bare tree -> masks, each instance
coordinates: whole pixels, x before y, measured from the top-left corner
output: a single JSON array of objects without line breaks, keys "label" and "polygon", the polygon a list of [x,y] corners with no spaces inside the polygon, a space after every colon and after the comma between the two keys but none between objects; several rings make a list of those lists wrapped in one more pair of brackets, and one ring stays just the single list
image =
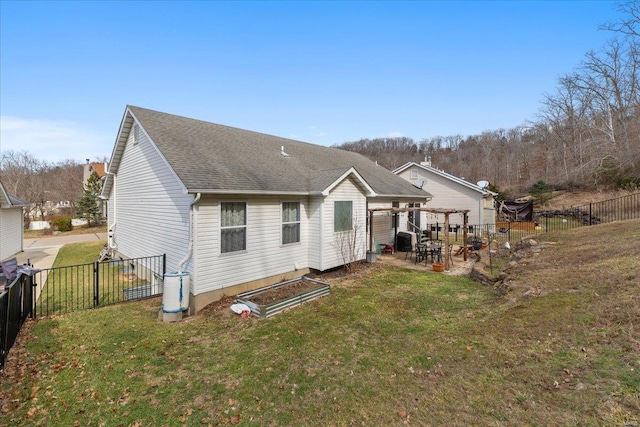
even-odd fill
[{"label": "bare tree", "polygon": [[2,158],[0,162],[0,167],[3,184],[7,186],[8,190],[18,197],[30,203],[32,214],[40,216],[45,221],[47,196],[46,193],[46,182],[45,175],[48,168],[47,164],[37,159],[25,151],[16,152],[14,151],[7,151],[2,153]]},{"label": "bare tree", "polygon": [[623,34],[629,36],[636,37],[640,36],[640,33],[638,29],[640,21],[640,6],[637,1],[629,1],[618,4],[617,9],[623,15],[617,22],[609,23],[602,25],[601,29]]},{"label": "bare tree", "polygon": [[353,224],[351,228],[347,230],[335,233],[335,240],[334,244],[344,265],[348,272],[352,272],[357,264],[364,258],[365,247],[364,247],[362,223],[361,225],[354,216]]}]

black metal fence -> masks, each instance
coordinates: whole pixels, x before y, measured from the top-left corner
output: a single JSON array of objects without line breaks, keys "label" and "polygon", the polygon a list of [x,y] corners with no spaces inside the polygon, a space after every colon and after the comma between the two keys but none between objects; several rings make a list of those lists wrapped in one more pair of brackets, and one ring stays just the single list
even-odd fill
[{"label": "black metal fence", "polygon": [[28,316],[32,316],[32,277],[27,275],[19,275],[0,295],[0,369],[2,369],[9,351],[15,342],[22,325]]},{"label": "black metal fence", "polygon": [[570,208],[562,210],[549,210],[536,212],[534,216],[534,221],[546,231],[551,231],[564,230],[584,226],[588,226],[624,220],[635,219],[640,218],[640,193],[635,193],[629,195],[603,201]]},{"label": "black metal fence", "polygon": [[160,255],[131,259],[114,259],[109,261],[46,269],[41,270],[34,274],[34,304],[33,309],[34,317],[62,314],[161,295],[163,290],[163,278],[166,271],[166,255]]},{"label": "black metal fence", "polygon": [[[561,210],[552,210],[536,212],[532,222],[498,221],[494,224],[484,224],[468,225],[467,236],[480,236],[491,241],[504,242],[514,242],[527,235],[533,235],[556,231],[567,230],[573,228],[601,224],[618,221],[640,218],[640,192],[604,201]],[[442,240],[444,239],[445,228],[444,223],[426,224],[422,231],[428,238]],[[462,243],[464,229],[459,225],[449,225],[449,239],[456,243]]]}]

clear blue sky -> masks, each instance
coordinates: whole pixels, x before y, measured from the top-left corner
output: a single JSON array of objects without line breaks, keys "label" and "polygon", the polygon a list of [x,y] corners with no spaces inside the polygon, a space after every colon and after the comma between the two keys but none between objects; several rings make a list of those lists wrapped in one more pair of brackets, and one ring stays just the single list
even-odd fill
[{"label": "clear blue sky", "polygon": [[613,35],[597,28],[620,17],[614,1],[587,1],[325,2],[86,1],[44,2],[0,0],[0,150],[25,150],[42,160],[53,161],[110,156],[125,107],[129,104],[327,146],[366,137],[407,136],[418,140],[439,135],[476,134],[486,130],[515,127],[535,118],[544,92],[553,92],[558,76],[571,72],[591,49],[599,49]]}]

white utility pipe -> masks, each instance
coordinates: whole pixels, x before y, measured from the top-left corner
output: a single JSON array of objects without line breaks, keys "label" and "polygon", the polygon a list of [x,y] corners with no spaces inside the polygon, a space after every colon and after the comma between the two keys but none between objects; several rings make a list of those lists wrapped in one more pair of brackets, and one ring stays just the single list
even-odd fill
[{"label": "white utility pipe", "polygon": [[184,265],[188,262],[192,255],[193,247],[193,238],[192,231],[193,213],[194,205],[198,202],[201,196],[201,193],[197,193],[196,196],[190,205],[189,224],[189,239],[188,250],[186,256],[180,262],[178,266],[178,273],[182,274]]}]

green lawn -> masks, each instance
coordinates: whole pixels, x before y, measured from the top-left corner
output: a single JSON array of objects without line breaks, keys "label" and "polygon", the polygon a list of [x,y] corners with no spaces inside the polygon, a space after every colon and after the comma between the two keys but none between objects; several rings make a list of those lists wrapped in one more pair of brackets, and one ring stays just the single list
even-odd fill
[{"label": "green lawn", "polygon": [[[177,324],[158,323],[159,298],[29,322],[0,377],[0,425],[80,425],[84,426],[281,425],[530,425],[638,425],[640,421],[640,274],[637,262],[640,245],[640,221],[619,227],[599,226],[548,236],[555,241],[513,275],[513,291],[505,296],[465,278],[379,266],[362,275],[333,284],[329,296],[265,320],[243,319],[231,312],[229,299]],[[624,250],[594,257],[584,250],[593,239],[605,239],[609,242],[625,239]],[[540,297],[521,297],[526,286],[538,289]]]},{"label": "green lawn", "polygon": [[[59,250],[52,270],[48,273],[44,287],[37,303],[37,316],[45,315],[67,313],[93,307],[95,294],[95,284],[94,265],[105,243],[101,241],[90,241],[65,245]],[[100,264],[98,273],[99,289],[98,299],[100,305],[107,305],[123,301],[123,290],[143,284],[148,282],[139,278],[132,280],[124,277],[118,272],[122,264],[105,262]]]}]

